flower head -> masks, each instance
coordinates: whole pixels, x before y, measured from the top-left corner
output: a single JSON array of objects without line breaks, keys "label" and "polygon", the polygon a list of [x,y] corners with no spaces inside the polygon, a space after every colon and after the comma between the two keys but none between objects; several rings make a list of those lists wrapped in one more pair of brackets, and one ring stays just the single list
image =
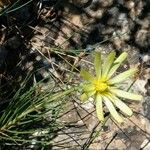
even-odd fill
[{"label": "flower head", "polygon": [[118,122],[123,122],[122,118],[118,113],[116,109],[116,107],[120,109],[123,113],[129,116],[133,115],[132,114],[132,111],[124,102],[120,100],[120,98],[124,98],[138,101],[142,99],[142,96],[124,91],[124,90],[119,89],[119,84],[125,80],[129,77],[134,75],[138,70],[135,68],[130,69],[126,71],[115,76],[114,75],[116,71],[122,63],[126,58],[128,53],[124,52],[117,58],[115,58],[116,54],[115,52],[111,52],[104,61],[104,63],[102,64],[100,51],[99,53],[96,50],[95,54],[94,65],[96,73],[96,76],[91,75],[88,71],[84,70],[81,70],[80,74],[87,82],[83,84],[83,88],[84,92],[81,96],[81,99],[84,103],[84,101],[88,100],[89,97],[94,96],[95,98],[96,111],[98,118],[100,121],[104,121],[103,106],[103,104],[105,104],[113,118]]}]

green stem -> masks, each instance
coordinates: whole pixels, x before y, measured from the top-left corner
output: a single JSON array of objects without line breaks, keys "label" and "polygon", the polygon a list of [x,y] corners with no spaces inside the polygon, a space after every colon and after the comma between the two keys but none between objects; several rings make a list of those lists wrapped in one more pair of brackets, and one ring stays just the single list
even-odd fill
[{"label": "green stem", "polygon": [[57,93],[52,96],[48,96],[46,100],[43,100],[46,102],[43,102],[37,105],[34,105],[36,106],[28,109],[28,110],[21,114],[15,119],[11,121],[7,124],[0,128],[0,132],[4,131],[5,130],[9,129],[14,125],[20,120],[28,114],[36,110],[41,108],[45,103],[49,103],[55,100],[59,100],[59,98],[61,98],[72,93],[73,92],[79,89],[81,87],[74,87],[70,88],[70,89],[63,92],[61,92]]}]

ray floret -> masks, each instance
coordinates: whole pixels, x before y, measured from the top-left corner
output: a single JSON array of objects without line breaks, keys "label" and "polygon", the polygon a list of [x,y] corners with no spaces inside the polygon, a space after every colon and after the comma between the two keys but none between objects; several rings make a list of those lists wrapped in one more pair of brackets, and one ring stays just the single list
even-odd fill
[{"label": "ray floret", "polygon": [[137,94],[131,93],[121,89],[117,88],[119,84],[120,84],[125,80],[134,75],[138,70],[135,68],[130,69],[126,71],[115,76],[113,76],[122,63],[127,57],[127,53],[123,52],[118,58],[116,58],[116,54],[115,52],[111,52],[104,61],[102,64],[101,53],[97,51],[93,53],[95,57],[94,61],[95,75],[92,74],[85,70],[81,70],[80,74],[85,81],[86,81],[83,85],[82,87],[84,92],[81,96],[82,103],[88,100],[89,98],[93,96],[95,100],[94,100],[96,108],[96,113],[98,118],[102,123],[104,120],[104,115],[103,106],[105,105],[110,113],[113,119],[120,123],[123,122],[123,119],[117,110],[119,109],[122,113],[128,116],[132,116],[133,112],[125,102],[125,100],[123,101],[119,98],[122,98],[130,100],[138,101],[142,100],[142,96]]}]

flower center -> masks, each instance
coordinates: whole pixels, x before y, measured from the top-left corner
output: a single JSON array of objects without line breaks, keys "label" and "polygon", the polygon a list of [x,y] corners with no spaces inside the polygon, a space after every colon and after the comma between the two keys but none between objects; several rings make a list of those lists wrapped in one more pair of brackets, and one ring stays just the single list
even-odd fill
[{"label": "flower center", "polygon": [[105,92],[103,91],[107,90],[108,86],[107,83],[106,83],[102,81],[97,81],[99,80],[95,81],[95,90],[99,92]]}]

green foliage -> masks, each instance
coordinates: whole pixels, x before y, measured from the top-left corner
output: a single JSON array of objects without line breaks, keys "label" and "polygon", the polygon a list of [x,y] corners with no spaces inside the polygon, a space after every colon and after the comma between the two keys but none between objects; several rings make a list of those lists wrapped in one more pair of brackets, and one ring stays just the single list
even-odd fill
[{"label": "green foliage", "polygon": [[8,5],[6,8],[2,9],[1,13],[0,11],[0,16],[2,16],[8,14],[12,12],[16,12],[14,11],[18,10],[31,3],[33,0],[29,0],[29,1],[21,5],[20,3],[19,5],[20,1],[21,0],[17,0],[17,1],[12,4],[13,5]]},{"label": "green foliage", "polygon": [[10,100],[7,107],[5,108],[4,109],[1,105],[0,114],[1,114],[0,119],[0,142],[3,148],[4,147],[5,147],[7,143],[15,145],[30,145],[32,144],[34,139],[36,145],[45,145],[50,144],[52,139],[55,137],[60,125],[58,124],[57,119],[58,118],[66,99],[67,95],[72,93],[75,89],[75,88],[68,89],[64,90],[59,90],[58,87],[52,86],[42,91],[38,91],[38,88],[40,84],[40,82],[39,82],[28,90],[25,89],[25,84],[23,84],[23,85]]}]

